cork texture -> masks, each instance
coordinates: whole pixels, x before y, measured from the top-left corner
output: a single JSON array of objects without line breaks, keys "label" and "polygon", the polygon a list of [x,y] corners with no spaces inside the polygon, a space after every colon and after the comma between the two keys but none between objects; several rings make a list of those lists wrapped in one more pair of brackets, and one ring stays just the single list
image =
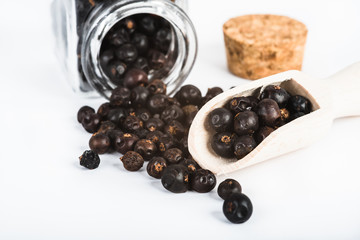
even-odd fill
[{"label": "cork texture", "polygon": [[223,26],[224,37],[228,67],[231,72],[236,75],[243,78],[254,80],[288,70],[301,70],[307,33],[307,28],[303,23],[285,16],[271,15],[245,15],[228,20]]}]

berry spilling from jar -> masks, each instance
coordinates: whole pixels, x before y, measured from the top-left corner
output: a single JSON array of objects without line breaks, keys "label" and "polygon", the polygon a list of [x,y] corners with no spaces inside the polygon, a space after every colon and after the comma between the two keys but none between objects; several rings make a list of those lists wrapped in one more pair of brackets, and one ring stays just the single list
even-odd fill
[{"label": "berry spilling from jar", "polygon": [[240,160],[252,151],[269,135],[278,128],[299,117],[306,115],[312,111],[312,106],[310,101],[306,97],[298,95],[291,96],[286,90],[279,86],[275,85],[269,85],[264,88],[259,97],[253,96],[242,96],[232,98],[225,106],[212,110],[208,116],[208,124],[211,128],[215,132],[210,140],[211,147],[216,154],[225,158],[235,158]]},{"label": "berry spilling from jar", "polygon": [[171,66],[172,60],[168,59],[168,53],[170,50],[170,46],[173,40],[173,30],[169,22],[159,16],[148,14],[137,14],[121,20],[116,25],[112,27],[103,40],[100,52],[100,64],[103,72],[115,86],[123,86],[132,89],[140,85],[145,87],[151,79],[160,78]]}]

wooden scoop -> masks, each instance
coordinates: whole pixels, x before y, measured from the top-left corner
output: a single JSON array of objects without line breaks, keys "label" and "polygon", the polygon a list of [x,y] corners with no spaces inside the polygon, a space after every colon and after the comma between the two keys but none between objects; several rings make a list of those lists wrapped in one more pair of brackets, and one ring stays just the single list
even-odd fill
[{"label": "wooden scoop", "polygon": [[[360,115],[360,61],[350,66],[336,74],[326,79],[315,79],[299,71],[293,70],[277,74],[239,86],[224,92],[211,100],[201,108],[194,120],[189,131],[188,144],[189,150],[194,159],[198,162],[200,166],[213,172],[219,175],[232,172],[293,151],[309,145],[324,135],[331,126],[334,119],[342,117]],[[217,155],[211,148],[210,141],[215,132],[209,127],[207,119],[209,113],[216,108],[223,107],[231,98],[239,96],[258,96],[264,87],[271,84],[275,85],[279,85],[288,91],[292,95],[298,94],[306,97],[312,102],[313,112],[302,117],[296,119],[274,131],[251,152],[240,160],[223,158]]]}]

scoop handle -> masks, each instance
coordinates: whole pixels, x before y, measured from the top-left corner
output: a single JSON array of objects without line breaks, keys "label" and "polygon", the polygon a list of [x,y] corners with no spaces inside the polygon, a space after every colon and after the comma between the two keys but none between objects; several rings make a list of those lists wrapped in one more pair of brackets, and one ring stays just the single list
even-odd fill
[{"label": "scoop handle", "polygon": [[349,66],[335,74],[325,79],[326,83],[330,89],[332,94],[333,110],[334,118],[348,117],[351,116],[360,116],[360,61]]}]

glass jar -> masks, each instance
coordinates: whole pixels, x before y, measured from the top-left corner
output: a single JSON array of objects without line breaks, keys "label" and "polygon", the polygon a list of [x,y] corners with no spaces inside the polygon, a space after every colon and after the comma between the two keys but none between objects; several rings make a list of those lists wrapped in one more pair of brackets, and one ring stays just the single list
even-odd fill
[{"label": "glass jar", "polygon": [[88,96],[102,95],[109,99],[111,92],[117,85],[112,82],[108,75],[104,73],[100,63],[100,54],[103,41],[109,31],[118,23],[122,20],[130,16],[138,16],[138,14],[149,14],[153,16],[157,15],[166,20],[171,27],[171,32],[172,38],[168,51],[164,54],[166,58],[166,64],[161,70],[153,70],[147,74],[150,82],[153,79],[162,79],[167,85],[169,95],[181,85],[190,72],[194,63],[197,52],[197,40],[195,31],[192,23],[184,10],[187,4],[186,0],[177,0],[173,1],[165,0],[54,0],[52,4],[53,28],[55,33],[56,39],[57,54],[67,78],[75,92]]}]

